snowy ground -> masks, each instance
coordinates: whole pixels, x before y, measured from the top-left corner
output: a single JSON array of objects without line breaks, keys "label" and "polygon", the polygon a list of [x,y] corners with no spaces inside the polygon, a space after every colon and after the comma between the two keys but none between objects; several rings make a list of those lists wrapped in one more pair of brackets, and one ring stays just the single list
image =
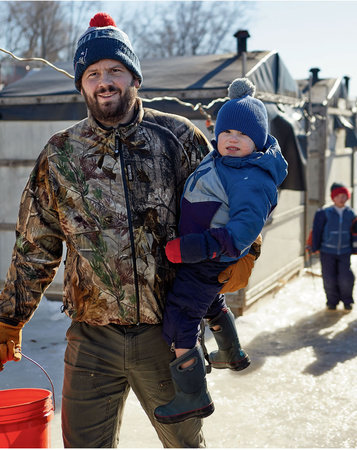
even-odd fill
[{"label": "snowy ground", "polygon": [[[204,432],[208,448],[357,448],[356,406],[357,396],[357,304],[351,313],[345,314],[341,308],[335,312],[326,312],[321,277],[305,273],[299,277],[295,277],[276,293],[267,296],[254,305],[236,321],[242,345],[251,357],[252,363],[248,369],[236,373],[229,370],[214,370],[208,376],[209,388],[216,407],[214,414],[204,420]],[[43,300],[33,319],[25,328],[23,351],[44,366],[50,375],[55,385],[57,407],[55,417],[51,424],[52,448],[63,448],[60,429],[60,400],[63,371],[64,334],[69,322],[59,311],[60,303]],[[130,394],[125,412],[119,448],[161,448],[160,443],[134,395]],[[19,363],[9,363],[0,375],[1,390],[16,387],[49,387],[46,378],[36,366],[24,360]],[[215,341],[208,336],[207,345],[209,352],[215,348]],[[357,275],[357,256],[353,256],[351,261]]]}]

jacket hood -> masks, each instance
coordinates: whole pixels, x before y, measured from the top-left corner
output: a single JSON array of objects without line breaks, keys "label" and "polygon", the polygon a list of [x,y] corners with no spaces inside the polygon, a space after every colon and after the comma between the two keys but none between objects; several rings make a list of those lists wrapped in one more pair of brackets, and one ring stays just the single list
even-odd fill
[{"label": "jacket hood", "polygon": [[215,150],[213,156],[216,158],[221,158],[222,164],[236,168],[245,167],[249,165],[256,166],[270,174],[274,180],[275,183],[278,187],[283,182],[287,175],[288,171],[288,164],[281,152],[277,139],[271,135],[268,135],[265,152],[257,151],[247,156],[243,157],[222,156],[218,153],[216,142],[212,141]]}]

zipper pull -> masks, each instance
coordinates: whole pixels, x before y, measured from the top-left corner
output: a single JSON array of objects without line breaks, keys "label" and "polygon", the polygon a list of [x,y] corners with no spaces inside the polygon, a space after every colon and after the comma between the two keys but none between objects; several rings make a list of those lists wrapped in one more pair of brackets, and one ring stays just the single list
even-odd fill
[{"label": "zipper pull", "polygon": [[114,155],[116,159],[118,157],[120,153],[121,145],[120,137],[118,132],[116,132],[115,135],[115,144]]}]

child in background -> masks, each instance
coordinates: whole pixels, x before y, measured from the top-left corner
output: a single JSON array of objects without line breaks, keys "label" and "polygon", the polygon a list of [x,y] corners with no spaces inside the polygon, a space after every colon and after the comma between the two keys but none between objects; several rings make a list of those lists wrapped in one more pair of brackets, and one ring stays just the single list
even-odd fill
[{"label": "child in background", "polygon": [[181,263],[172,289],[168,296],[164,316],[163,334],[166,341],[175,348],[176,359],[169,365],[176,390],[176,397],[169,403],[155,409],[155,418],[162,423],[175,423],[194,417],[206,417],[214,411],[213,403],[207,389],[205,363],[202,349],[198,342],[200,323],[203,317],[207,318],[219,349],[208,356],[213,368],[228,368],[240,371],[250,364],[248,356],[240,347],[233,315],[225,303],[224,295],[220,294],[223,285],[222,273],[234,263],[239,264],[247,283],[255,257],[249,253],[253,244],[278,200],[277,188],[287,176],[287,164],[281,153],[277,140],[268,134],[268,119],[265,105],[254,97],[255,87],[248,79],[236,79],[229,88],[230,100],[223,105],[218,114],[215,128],[216,142],[214,141],[215,150],[207,155],[192,175],[187,180],[181,200],[181,214],[179,228],[180,237],[168,242],[165,251],[169,260],[174,263]]},{"label": "child in background", "polygon": [[351,254],[353,253],[352,236],[352,225],[356,215],[354,211],[345,204],[350,197],[350,192],[342,183],[333,183],[330,189],[331,193],[331,198],[334,204],[320,209],[315,213],[312,230],[312,242],[306,246],[313,253],[320,251],[320,257],[323,281],[324,288],[327,300],[326,305],[328,310],[336,310],[338,303],[342,300],[345,311],[351,311],[354,303],[353,296],[353,289],[355,277],[351,269],[350,262]]}]

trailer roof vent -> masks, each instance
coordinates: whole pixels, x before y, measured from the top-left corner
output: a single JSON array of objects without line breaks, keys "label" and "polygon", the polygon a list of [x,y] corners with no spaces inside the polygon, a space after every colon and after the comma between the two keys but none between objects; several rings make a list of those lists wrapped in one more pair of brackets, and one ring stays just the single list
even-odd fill
[{"label": "trailer roof vent", "polygon": [[234,35],[234,36],[237,40],[237,50],[238,56],[242,54],[243,52],[247,52],[247,40],[250,36],[249,32],[246,30],[238,30]]},{"label": "trailer roof vent", "polygon": [[319,68],[311,68],[310,71],[312,75],[312,85],[314,85],[318,80],[319,82],[318,72],[319,74],[320,70]]}]

